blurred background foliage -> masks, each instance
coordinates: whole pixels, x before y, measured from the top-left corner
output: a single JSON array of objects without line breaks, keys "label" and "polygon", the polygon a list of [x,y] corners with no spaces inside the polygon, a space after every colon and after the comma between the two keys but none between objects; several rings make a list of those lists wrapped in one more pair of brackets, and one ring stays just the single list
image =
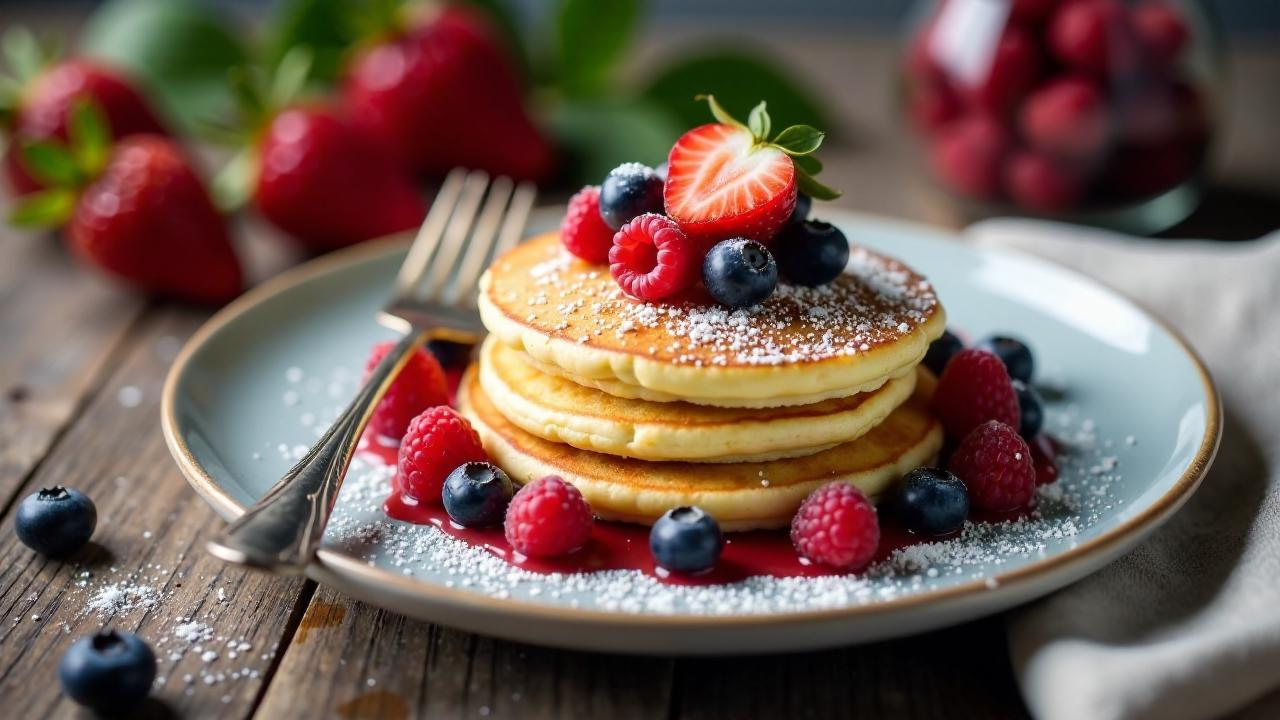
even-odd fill
[{"label": "blurred background foliage", "polygon": [[[675,138],[686,128],[709,121],[704,105],[692,101],[696,93],[713,92],[732,112],[742,116],[762,98],[779,126],[801,123],[832,130],[829,113],[796,70],[740,44],[714,41],[684,48],[658,63],[623,78],[622,65],[650,10],[642,0],[547,0],[535,3],[512,0],[466,0],[487,13],[502,32],[510,52],[528,82],[533,113],[555,138],[565,159],[562,180],[572,185],[594,182],[623,160],[635,160],[655,165],[661,163]],[[189,0],[108,0],[97,9],[81,37],[81,52],[113,61],[141,79],[173,119],[190,131],[202,120],[227,114],[234,103],[227,82],[227,68],[247,62],[259,64],[269,71],[292,47],[307,46],[316,57],[310,81],[318,90],[335,82],[347,53],[362,39],[356,19],[368,4],[365,0],[278,0],[266,6],[267,22],[252,22],[234,8]]]}]

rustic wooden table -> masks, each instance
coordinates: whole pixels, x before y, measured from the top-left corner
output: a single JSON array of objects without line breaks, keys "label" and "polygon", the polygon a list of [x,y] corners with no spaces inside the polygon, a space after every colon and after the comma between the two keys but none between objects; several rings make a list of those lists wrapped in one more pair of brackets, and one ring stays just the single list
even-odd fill
[{"label": "rustic wooden table", "polygon": [[[76,267],[51,237],[22,234],[0,229],[0,631],[0,692],[6,717],[61,717],[76,711],[58,692],[56,669],[60,655],[75,638],[105,626],[139,632],[157,648],[160,681],[147,711],[158,716],[295,718],[518,717],[1015,717],[1027,715],[1011,675],[1001,617],[908,639],[816,653],[719,659],[641,658],[559,651],[495,640],[412,620],[355,601],[307,580],[267,577],[224,565],[202,550],[221,522],[184,482],[160,438],[158,405],[162,379],[177,349],[209,312],[145,300]],[[883,38],[798,30],[775,49],[807,69],[811,86],[826,89],[845,124],[845,142],[827,155],[831,183],[846,190],[843,206],[937,223],[950,221],[913,179],[889,104],[892,43]],[[1280,226],[1280,147],[1272,132],[1280,113],[1280,51],[1238,43],[1233,53],[1227,131],[1214,190],[1203,211],[1172,234],[1243,238]],[[77,487],[96,499],[101,519],[93,545],[68,562],[47,560],[17,542],[10,519],[18,498],[53,483]],[[249,220],[239,233],[257,279],[298,260],[272,234]]]}]

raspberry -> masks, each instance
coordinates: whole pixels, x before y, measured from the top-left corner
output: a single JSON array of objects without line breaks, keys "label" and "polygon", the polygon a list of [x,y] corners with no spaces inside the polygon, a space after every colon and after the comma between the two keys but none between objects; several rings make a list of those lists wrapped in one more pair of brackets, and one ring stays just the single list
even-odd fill
[{"label": "raspberry", "polygon": [[1021,109],[1019,117],[1019,126],[1024,136],[1033,146],[1054,154],[1074,158],[1092,158],[1099,155],[1109,140],[1111,121],[1104,93],[1097,83],[1083,75],[1063,76],[1046,84],[1031,95]]},{"label": "raspberry", "polygon": [[1061,5],[1050,20],[1047,33],[1048,45],[1056,56],[1066,65],[1100,74],[1126,74],[1137,68],[1139,57],[1137,40],[1125,5],[1118,0],[1075,0]]},{"label": "raspberry", "polygon": [[993,114],[1003,116],[1034,86],[1039,75],[1042,63],[1040,50],[1033,33],[1017,25],[1008,25],[996,45],[987,71],[981,82],[970,89],[970,96],[979,107]]},{"label": "raspberry", "polygon": [[992,420],[978,426],[964,438],[951,457],[948,469],[963,481],[967,488],[974,508],[990,511],[1008,511],[1025,507],[1031,502],[1036,484],[1036,471],[1032,458],[1032,453],[1026,442],[1011,425]]},{"label": "raspberry", "polygon": [[397,473],[392,485],[394,489],[419,502],[439,505],[442,501],[441,493],[445,479],[456,468],[468,462],[487,461],[487,456],[478,435],[468,421],[451,408],[442,405],[428,409],[411,421],[399,450]]},{"label": "raspberry", "polygon": [[637,217],[622,227],[613,237],[613,245],[609,253],[610,271],[617,282],[628,295],[643,301],[657,301],[693,286],[698,278],[703,258],[673,220],[658,214],[648,213]]},{"label": "raspberry", "polygon": [[879,545],[880,531],[875,507],[855,486],[846,483],[834,482],[815,490],[801,505],[791,524],[791,540],[799,554],[810,561],[842,569],[854,569],[864,566],[873,558]]},{"label": "raspberry", "polygon": [[1020,422],[1018,399],[1004,364],[996,355],[979,349],[966,349],[956,354],[947,365],[938,383],[932,402],[933,408],[951,439],[964,438],[976,427],[987,421],[996,420],[1017,428]]},{"label": "raspberry", "polygon": [[1021,151],[1011,157],[1005,169],[1005,184],[1008,195],[1018,204],[1032,211],[1050,214],[1062,213],[1077,206],[1085,193],[1085,186],[1079,173],[1066,163],[1044,154],[1031,151]]},{"label": "raspberry", "polygon": [[562,478],[553,475],[542,478],[526,485],[517,492],[508,506],[505,518],[505,537],[515,550],[528,557],[539,558],[554,557],[569,554],[584,546],[590,539],[594,520],[591,509],[577,488],[565,482]]},{"label": "raspberry", "polygon": [[1057,0],[1012,0],[1010,11],[1010,18],[1015,21],[1026,24],[1035,24],[1045,19],[1057,4]]},{"label": "raspberry", "polygon": [[[400,442],[411,420],[429,407],[447,404],[449,396],[444,372],[436,358],[424,348],[418,348],[387,391],[368,422],[368,429],[392,443]],[[384,341],[373,346],[365,367],[365,380],[396,343],[392,341]]]},{"label": "raspberry", "polygon": [[566,249],[575,256],[593,264],[606,264],[609,260],[609,253],[612,246],[614,232],[601,218],[599,207],[600,186],[585,186],[570,199],[566,213],[561,225],[560,238]]},{"label": "raspberry", "polygon": [[1130,21],[1135,35],[1149,63],[1159,69],[1169,68],[1178,60],[1190,37],[1190,29],[1185,19],[1179,11],[1164,2],[1147,1],[1130,8]]},{"label": "raspberry", "polygon": [[1009,146],[1007,134],[997,122],[987,117],[975,116],[952,124],[941,132],[933,146],[931,159],[934,173],[943,184],[958,195],[978,199],[994,199],[1000,195],[1002,162]]}]

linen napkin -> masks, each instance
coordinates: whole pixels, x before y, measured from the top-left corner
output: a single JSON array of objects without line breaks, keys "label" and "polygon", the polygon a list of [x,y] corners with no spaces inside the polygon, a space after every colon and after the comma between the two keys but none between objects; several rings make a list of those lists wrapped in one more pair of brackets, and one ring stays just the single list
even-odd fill
[{"label": "linen napkin", "polygon": [[1022,693],[1033,714],[1042,720],[1244,717],[1280,719],[1280,232],[1245,243],[1137,239],[1100,231],[1044,222],[1000,219],[978,223],[967,232],[977,243],[1017,248],[1077,268],[1140,301],[1177,327],[1206,360],[1223,398],[1225,418],[1221,448],[1209,475],[1187,505],[1135,551],[1087,579],[1011,614],[1008,621],[1010,651]]}]

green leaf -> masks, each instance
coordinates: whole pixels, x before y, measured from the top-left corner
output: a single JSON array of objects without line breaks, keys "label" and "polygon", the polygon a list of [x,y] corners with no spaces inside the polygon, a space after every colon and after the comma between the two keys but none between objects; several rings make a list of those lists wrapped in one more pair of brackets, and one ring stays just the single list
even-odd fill
[{"label": "green leaf", "polygon": [[825,185],[821,183],[802,170],[796,173],[797,186],[799,191],[817,200],[827,201],[839,198],[842,194],[840,191]]},{"label": "green leaf", "polygon": [[79,182],[81,176],[75,158],[67,147],[60,143],[47,140],[38,140],[24,144],[21,149],[24,168],[41,184],[49,186],[71,186]]},{"label": "green leaf", "polygon": [[68,127],[70,142],[70,148],[77,166],[83,177],[96,177],[107,164],[112,143],[112,137],[109,122],[95,102],[80,100],[75,103],[70,112]]},{"label": "green leaf", "polygon": [[32,78],[42,70],[47,60],[45,53],[35,35],[26,26],[14,26],[5,31],[0,40],[0,47],[11,72],[20,80],[24,82]]},{"label": "green leaf", "polygon": [[73,214],[77,196],[74,190],[63,188],[42,191],[23,197],[16,202],[10,212],[9,221],[15,226],[37,228],[55,228],[64,225]]},{"label": "green leaf", "polygon": [[824,133],[810,126],[804,125],[794,125],[784,129],[772,142],[790,155],[808,155],[816,151],[821,145],[824,138]]},{"label": "green leaf", "polygon": [[308,46],[296,46],[288,51],[276,67],[269,93],[270,108],[276,109],[284,107],[298,97],[306,83],[313,64],[314,55]]},{"label": "green leaf", "polygon": [[[748,127],[738,120],[721,105],[713,95],[707,94],[700,94],[695,96],[695,100],[703,100],[707,101],[714,119],[720,123],[746,129]],[[700,125],[705,122],[700,120],[693,125]]]},{"label": "green leaf", "polygon": [[795,166],[805,173],[811,176],[817,176],[823,169],[823,165],[817,158],[812,155],[792,156]]},{"label": "green leaf", "polygon": [[558,104],[548,119],[550,128],[564,152],[566,181],[575,186],[600,183],[610,170],[623,162],[634,161],[653,166],[663,163],[671,147],[682,131],[683,127],[661,108],[639,100],[602,99],[598,100],[569,100]]},{"label": "green leaf", "polygon": [[337,78],[345,53],[358,39],[357,25],[350,20],[360,12],[359,4],[353,0],[284,0],[277,2],[273,20],[268,24],[265,42],[267,63],[272,67],[279,67],[292,49],[299,47],[308,47],[313,55],[311,76],[322,82],[331,82]]},{"label": "green leaf", "polygon": [[592,97],[601,95],[612,81],[616,64],[627,48],[640,13],[640,0],[560,0],[557,10],[554,39],[555,71],[559,86],[568,95],[574,97]]},{"label": "green leaf", "polygon": [[771,119],[766,108],[766,102],[762,101],[753,108],[748,117],[748,127],[755,138],[762,139],[767,139],[771,131]]},{"label": "green leaf", "polygon": [[81,47],[86,54],[106,59],[127,70],[140,80],[170,118],[189,130],[195,118],[226,116],[234,107],[226,79],[227,68],[245,63],[244,32],[236,28],[210,3],[191,0],[108,0],[91,18],[82,37]]},{"label": "green leaf", "polygon": [[673,112],[687,128],[705,123],[705,117],[700,108],[688,102],[688,98],[699,93],[713,93],[721,104],[733,112],[743,113],[762,100],[766,101],[774,126],[783,127],[794,124],[806,124],[821,128],[831,127],[827,114],[816,97],[786,71],[776,60],[748,54],[736,49],[713,50],[685,56],[662,68],[649,82],[643,92],[644,96]]},{"label": "green leaf", "polygon": [[242,208],[248,201],[252,193],[257,174],[257,165],[256,150],[251,147],[245,147],[237,153],[215,177],[212,186],[212,194],[216,206],[226,213],[232,213]]}]

